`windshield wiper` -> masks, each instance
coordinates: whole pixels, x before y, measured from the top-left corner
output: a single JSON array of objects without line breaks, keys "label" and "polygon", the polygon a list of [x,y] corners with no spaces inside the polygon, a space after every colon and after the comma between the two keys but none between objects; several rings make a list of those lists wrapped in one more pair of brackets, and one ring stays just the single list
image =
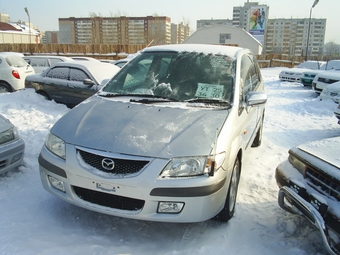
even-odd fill
[{"label": "windshield wiper", "polygon": [[130,102],[136,102],[145,104],[152,103],[158,103],[175,102],[179,102],[179,100],[171,98],[165,97],[153,96],[153,98],[152,99],[146,98],[138,100],[134,99],[130,99]]},{"label": "windshield wiper", "polygon": [[230,103],[228,101],[220,99],[206,98],[191,98],[193,99],[185,100],[185,102],[192,103],[200,103],[211,104],[226,105],[230,105]]}]

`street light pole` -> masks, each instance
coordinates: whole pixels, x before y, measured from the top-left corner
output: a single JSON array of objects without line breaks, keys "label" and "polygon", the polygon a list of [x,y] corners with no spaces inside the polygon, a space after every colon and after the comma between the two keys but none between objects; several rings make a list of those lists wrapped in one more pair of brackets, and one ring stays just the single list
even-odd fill
[{"label": "street light pole", "polygon": [[27,14],[28,18],[29,26],[29,40],[30,52],[31,50],[31,25],[29,12],[27,7],[24,8],[24,9]]},{"label": "street light pole", "polygon": [[312,13],[312,9],[316,6],[319,1],[320,0],[315,0],[311,8],[310,9],[309,23],[308,30],[307,39],[307,43],[305,57],[305,61],[307,61],[308,55],[308,47],[309,43],[310,31],[311,19]]}]

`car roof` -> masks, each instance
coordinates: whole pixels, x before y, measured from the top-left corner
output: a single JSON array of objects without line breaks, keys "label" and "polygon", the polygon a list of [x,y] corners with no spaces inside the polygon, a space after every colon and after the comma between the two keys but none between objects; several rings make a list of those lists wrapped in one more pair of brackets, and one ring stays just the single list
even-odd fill
[{"label": "car roof", "polygon": [[63,56],[47,55],[29,55],[24,57],[25,58],[45,58],[60,59],[69,60],[73,61],[75,60],[69,57]]},{"label": "car roof", "polygon": [[235,56],[241,51],[246,51],[250,52],[250,50],[249,49],[233,46],[216,45],[202,44],[170,44],[168,45],[154,46],[143,49],[142,52],[161,51],[187,52],[194,52],[208,54],[218,54],[231,56]]},{"label": "car roof", "polygon": [[94,77],[99,83],[104,79],[110,78],[120,70],[120,68],[116,66],[109,63],[105,63],[98,61],[93,61],[73,60],[75,61],[65,62],[60,62],[56,63],[53,67],[59,66],[63,66],[79,68],[88,70]]},{"label": "car roof", "polygon": [[24,57],[24,54],[17,52],[0,52],[0,55],[4,57],[6,56],[13,55],[11,56],[15,55],[14,56]]}]

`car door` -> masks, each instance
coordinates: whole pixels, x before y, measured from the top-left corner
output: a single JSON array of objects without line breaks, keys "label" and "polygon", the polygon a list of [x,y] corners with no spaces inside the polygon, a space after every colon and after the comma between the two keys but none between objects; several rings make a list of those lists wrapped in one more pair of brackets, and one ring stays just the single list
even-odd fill
[{"label": "car door", "polygon": [[[71,106],[74,106],[78,104],[97,92],[98,88],[97,84],[95,83],[88,73],[87,74],[84,70],[77,68],[70,68],[70,75],[68,85],[68,94],[69,100],[68,104]],[[84,81],[87,81],[88,83],[84,83]]]},{"label": "car door", "polygon": [[56,101],[58,103],[68,104],[68,87],[69,67],[57,66],[47,71],[46,75],[44,76],[43,81],[41,84],[42,89],[48,94],[51,99]]},{"label": "car door", "polygon": [[241,73],[240,71],[241,78],[239,98],[239,120],[242,127],[242,136],[244,140],[244,144],[248,147],[251,145],[250,143],[255,136],[256,127],[259,116],[259,107],[246,107],[246,101],[248,93],[253,92],[258,85],[259,80],[254,63],[250,55],[247,54],[242,57],[241,64]]}]

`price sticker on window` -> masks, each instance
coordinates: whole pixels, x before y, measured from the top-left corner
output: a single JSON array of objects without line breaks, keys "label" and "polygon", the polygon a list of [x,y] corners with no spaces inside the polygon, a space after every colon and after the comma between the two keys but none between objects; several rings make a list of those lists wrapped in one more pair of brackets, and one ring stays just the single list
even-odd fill
[{"label": "price sticker on window", "polygon": [[222,85],[212,84],[202,83],[198,83],[198,87],[195,96],[201,98],[216,98],[221,99],[223,98],[223,94],[224,86]]}]

